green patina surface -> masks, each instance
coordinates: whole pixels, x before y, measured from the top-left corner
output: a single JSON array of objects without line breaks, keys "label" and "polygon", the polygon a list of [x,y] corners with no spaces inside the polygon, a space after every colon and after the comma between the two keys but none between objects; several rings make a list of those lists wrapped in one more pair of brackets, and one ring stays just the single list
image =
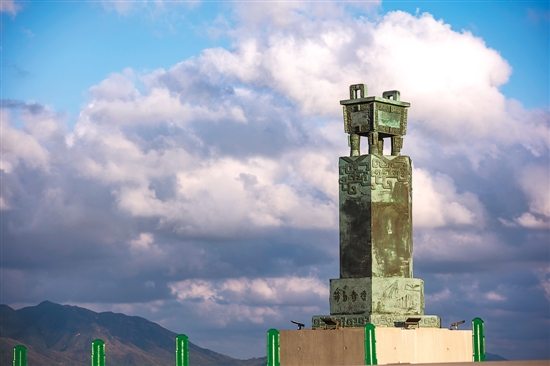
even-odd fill
[{"label": "green patina surface", "polygon": [[421,279],[411,278],[362,278],[332,279],[330,282],[330,311],[332,315],[372,314],[387,315],[393,314],[398,315],[405,315],[409,314],[420,315],[424,315],[424,284]]},{"label": "green patina surface", "polygon": [[[363,84],[350,85],[350,99],[340,101],[344,112],[344,130],[349,134],[350,156],[339,158],[340,265],[340,278],[330,280],[330,317],[338,320],[341,326],[364,326],[367,322],[379,326],[399,326],[409,317],[421,317],[420,327],[440,327],[440,317],[424,314],[424,284],[422,280],[413,278],[412,205],[412,163],[410,157],[400,155],[407,126],[407,110],[409,103],[400,101],[400,92],[395,90],[384,92],[382,97],[367,96],[367,86]],[[361,155],[360,147],[361,136],[368,138],[368,155]],[[384,139],[391,139],[391,155],[383,155]],[[324,326],[323,316],[313,316],[313,328]]]},{"label": "green patina surface", "polygon": [[339,162],[340,208],[340,278],[391,277],[412,277],[412,232],[411,159],[405,156],[385,156],[372,154],[353,157],[341,157]]},{"label": "green patina surface", "polygon": [[[371,315],[331,315],[330,318],[337,320],[340,327],[362,327],[369,322],[377,327],[403,327],[406,320],[410,317],[414,317],[416,314],[400,315],[369,314]],[[441,318],[435,315],[417,315],[422,318],[418,327],[425,328],[441,328]],[[312,328],[324,328],[325,324],[323,318],[328,317],[325,315],[316,315],[312,317]]]},{"label": "green patina surface", "polygon": [[391,156],[398,156],[402,147],[402,136],[406,134],[407,124],[407,109],[410,105],[409,103],[400,101],[400,92],[395,90],[384,92],[382,98],[373,96],[367,97],[367,86],[363,84],[350,85],[350,99],[339,101],[343,107],[344,125],[345,132],[349,134],[349,142],[351,149],[350,156],[360,156],[360,136],[368,137],[369,154],[382,154],[383,150],[384,138],[391,138]]}]

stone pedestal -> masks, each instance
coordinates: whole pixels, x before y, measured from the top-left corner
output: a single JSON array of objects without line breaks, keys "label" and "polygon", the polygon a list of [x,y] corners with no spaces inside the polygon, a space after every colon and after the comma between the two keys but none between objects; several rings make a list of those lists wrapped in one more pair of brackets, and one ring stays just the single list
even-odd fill
[{"label": "stone pedestal", "polygon": [[407,315],[409,314],[420,315],[424,314],[424,283],[421,279],[409,278],[378,278],[373,278],[332,279],[330,282],[330,311],[331,315],[345,315],[364,314],[369,315],[372,313],[383,315],[393,314],[398,315]]}]

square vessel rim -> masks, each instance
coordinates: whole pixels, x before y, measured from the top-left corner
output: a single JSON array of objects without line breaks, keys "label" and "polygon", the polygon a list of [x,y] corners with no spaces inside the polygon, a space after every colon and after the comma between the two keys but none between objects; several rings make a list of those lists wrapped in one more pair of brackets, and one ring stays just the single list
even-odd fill
[{"label": "square vessel rim", "polygon": [[341,100],[340,103],[342,105],[350,105],[366,103],[371,102],[378,102],[386,104],[391,104],[399,106],[408,107],[410,106],[410,103],[401,101],[397,101],[390,99],[383,98],[381,97],[372,96],[370,97],[361,98],[355,99]]}]

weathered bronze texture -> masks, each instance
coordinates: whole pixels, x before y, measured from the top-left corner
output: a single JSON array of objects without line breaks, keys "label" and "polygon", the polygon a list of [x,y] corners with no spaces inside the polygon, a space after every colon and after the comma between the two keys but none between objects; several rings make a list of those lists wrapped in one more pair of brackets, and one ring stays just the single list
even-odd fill
[{"label": "weathered bronze texture", "polygon": [[410,103],[400,101],[400,92],[396,90],[388,91],[384,92],[382,97],[367,96],[367,85],[363,84],[350,85],[350,99],[339,101],[343,105],[344,123],[344,131],[349,134],[349,144],[351,148],[350,156],[360,156],[360,136],[368,137],[369,150],[369,154],[383,154],[384,138],[391,138],[391,155],[398,156],[402,147],[402,136],[406,134],[407,122],[407,109],[410,105]]},{"label": "weathered bronze texture", "polygon": [[[382,97],[367,96],[367,86],[363,84],[350,85],[350,99],[339,101],[344,110],[344,130],[349,134],[350,156],[339,158],[340,266],[340,278],[330,280],[330,317],[338,319],[342,327],[355,327],[370,323],[379,326],[403,326],[410,317],[419,318],[419,327],[440,327],[440,317],[424,315],[424,282],[420,279],[413,278],[412,205],[412,162],[410,157],[400,155],[407,126],[407,110],[409,103],[400,101],[400,92],[396,90],[383,92]],[[360,155],[360,140],[361,136],[368,137],[369,155]],[[327,316],[314,316],[311,323],[314,328],[328,326],[324,321]],[[391,138],[391,155],[384,155],[383,143],[385,138]]]},{"label": "weathered bronze texture", "polygon": [[411,278],[362,278],[360,279],[332,279],[330,282],[330,302],[331,315],[348,315],[368,313],[374,313],[382,315],[403,315],[412,314],[414,315],[423,314],[425,305],[423,293],[424,289],[424,284],[421,279]]},{"label": "weathered bronze texture", "polygon": [[340,278],[402,277],[407,278],[412,277],[412,220],[411,159],[406,156],[387,156],[370,154],[353,157],[341,157],[339,163],[340,239]]},{"label": "weathered bronze texture", "polygon": [[[377,327],[405,327],[405,322],[411,315],[397,315],[393,314],[389,315],[372,313],[372,314],[340,315],[331,315],[331,317],[338,320],[341,328],[348,327],[362,327],[368,323],[374,324]],[[435,315],[421,315],[421,320],[418,327],[425,328],[441,328],[441,318]],[[324,321],[321,319],[326,316],[323,316],[316,315],[312,317],[312,328],[316,329],[325,327]]]}]

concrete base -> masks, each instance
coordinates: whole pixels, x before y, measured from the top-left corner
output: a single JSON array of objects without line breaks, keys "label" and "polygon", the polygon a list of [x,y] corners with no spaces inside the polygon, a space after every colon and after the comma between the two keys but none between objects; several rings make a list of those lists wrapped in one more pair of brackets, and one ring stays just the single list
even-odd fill
[{"label": "concrete base", "polygon": [[[397,328],[376,328],[375,332],[376,342],[376,354],[379,365],[393,363],[425,363],[448,362],[472,362],[472,330],[455,330],[428,328],[403,329]],[[364,328],[342,328],[335,330],[316,330],[308,329],[280,331],[280,366],[293,365],[360,365],[365,363]]]},{"label": "concrete base", "polygon": [[445,362],[465,362],[472,361],[473,354],[472,345],[472,330],[456,330],[425,328],[411,329],[407,330],[392,328],[377,328],[375,332],[376,334],[376,347],[378,364],[399,363],[422,363]]},{"label": "concrete base", "polygon": [[316,365],[363,365],[365,360],[364,341],[364,328],[346,328],[335,330],[312,330],[310,329],[279,331],[280,337],[280,366],[295,365],[313,366]]}]

